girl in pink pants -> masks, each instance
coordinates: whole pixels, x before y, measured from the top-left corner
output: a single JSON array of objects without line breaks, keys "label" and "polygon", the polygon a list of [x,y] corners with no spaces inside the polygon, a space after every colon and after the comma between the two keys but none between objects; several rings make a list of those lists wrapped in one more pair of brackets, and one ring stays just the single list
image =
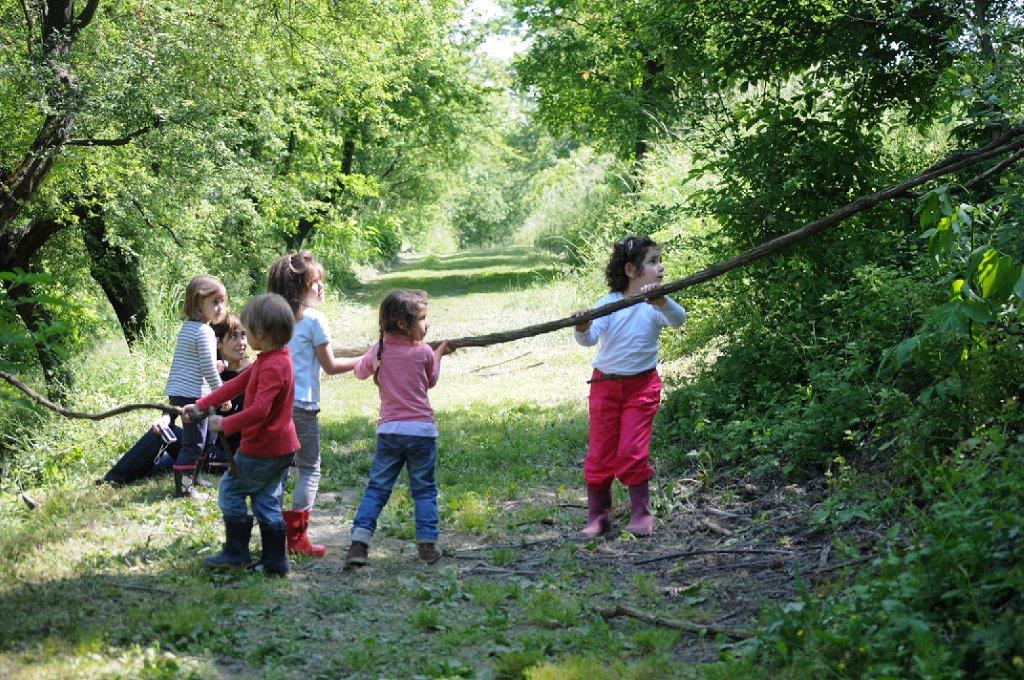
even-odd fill
[{"label": "girl in pink pants", "polygon": [[[649,447],[654,417],[660,405],[661,383],[657,370],[659,333],[666,326],[679,327],[686,321],[685,309],[665,296],[651,299],[592,321],[575,325],[575,338],[582,346],[600,345],[590,383],[589,409],[590,426],[588,451],[584,463],[584,476],[588,493],[588,519],[582,535],[592,538],[611,530],[611,485],[616,477],[630,490],[631,520],[626,530],[636,535],[649,535],[653,529],[653,518],[650,511],[649,479],[654,475],[649,460]],[[645,293],[661,284],[664,272],[659,245],[647,236],[630,236],[615,243],[605,273],[611,292],[596,303],[598,307],[629,297]]]}]

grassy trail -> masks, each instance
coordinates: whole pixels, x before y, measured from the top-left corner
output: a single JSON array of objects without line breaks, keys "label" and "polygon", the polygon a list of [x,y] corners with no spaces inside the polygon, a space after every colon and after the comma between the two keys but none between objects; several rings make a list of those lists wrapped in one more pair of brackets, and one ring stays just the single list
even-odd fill
[{"label": "grassy trail", "polygon": [[[707,674],[710,667],[685,664],[714,659],[730,642],[623,618],[606,619],[599,610],[621,605],[680,620],[746,622],[775,582],[723,570],[716,556],[688,562],[695,571],[674,560],[641,567],[642,559],[700,546],[735,546],[738,535],[771,549],[783,542],[771,528],[765,499],[744,501],[731,492],[713,498],[687,480],[663,479],[656,503],[661,527],[654,538],[640,543],[625,536],[584,544],[574,537],[585,513],[580,467],[586,446],[586,379],[591,351],[577,346],[566,331],[483,349],[466,349],[445,358],[440,383],[431,393],[441,434],[438,468],[444,558],[433,568],[417,562],[413,540],[412,506],[403,474],[379,525],[368,567],[354,572],[342,569],[348,533],[370,464],[378,402],[374,384],[345,375],[325,379],[321,417],[325,472],[310,534],[330,549],[323,560],[295,560],[289,580],[206,573],[198,561],[222,542],[222,524],[214,499],[194,504],[171,500],[166,477],[122,488],[93,487],[86,478],[47,493],[39,510],[16,509],[0,536],[0,677],[286,678],[387,677],[506,677],[665,678]],[[431,337],[440,338],[507,330],[561,316],[582,304],[574,287],[556,279],[556,265],[526,248],[413,259],[365,283],[356,295],[324,306],[337,342],[355,346],[375,339],[376,305],[389,287],[419,287],[430,292]],[[736,528],[720,515],[708,529],[703,503],[756,519]],[[625,524],[624,490],[617,488],[618,527]]]}]

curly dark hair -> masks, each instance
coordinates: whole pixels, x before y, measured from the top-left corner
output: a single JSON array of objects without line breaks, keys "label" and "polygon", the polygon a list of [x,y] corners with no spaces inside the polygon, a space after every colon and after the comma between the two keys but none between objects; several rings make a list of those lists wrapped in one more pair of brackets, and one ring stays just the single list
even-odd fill
[{"label": "curly dark hair", "polygon": [[632,264],[638,273],[643,272],[643,263],[647,255],[648,250],[652,248],[660,248],[659,244],[647,236],[630,235],[615,243],[609,260],[605,269],[605,277],[611,291],[622,292],[626,290],[629,284],[629,278],[625,272],[625,264]]}]

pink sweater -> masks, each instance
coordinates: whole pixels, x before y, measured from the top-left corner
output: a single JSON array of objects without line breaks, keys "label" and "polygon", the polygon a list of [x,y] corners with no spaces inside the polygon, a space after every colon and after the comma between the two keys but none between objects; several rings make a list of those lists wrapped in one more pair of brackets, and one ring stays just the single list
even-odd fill
[{"label": "pink sweater", "polygon": [[[436,360],[433,350],[427,343],[413,341],[402,335],[387,334],[384,338],[384,347],[378,377],[381,406],[379,423],[394,421],[434,421],[434,414],[426,392],[437,383],[440,371],[440,361]],[[355,376],[360,379],[372,377],[376,363],[378,345],[374,344],[364,355],[354,369]]]}]

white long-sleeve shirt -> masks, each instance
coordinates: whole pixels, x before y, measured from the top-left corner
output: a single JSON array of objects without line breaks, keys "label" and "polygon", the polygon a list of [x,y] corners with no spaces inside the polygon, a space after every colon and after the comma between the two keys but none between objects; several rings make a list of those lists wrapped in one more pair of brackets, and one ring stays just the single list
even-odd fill
[{"label": "white long-sleeve shirt", "polygon": [[[681,327],[686,319],[685,309],[670,298],[666,297],[666,305],[662,308],[643,302],[594,320],[587,331],[574,333],[577,342],[584,346],[592,346],[600,342],[600,348],[592,365],[603,373],[609,374],[630,375],[643,372],[656,367],[658,362],[659,336],[661,329],[668,326]],[[622,292],[613,292],[599,299],[594,307],[603,306],[623,299]]]},{"label": "white long-sleeve shirt", "polygon": [[216,337],[214,331],[208,324],[192,320],[186,320],[180,329],[164,395],[195,398],[202,397],[221,386],[222,382],[216,368]]}]

